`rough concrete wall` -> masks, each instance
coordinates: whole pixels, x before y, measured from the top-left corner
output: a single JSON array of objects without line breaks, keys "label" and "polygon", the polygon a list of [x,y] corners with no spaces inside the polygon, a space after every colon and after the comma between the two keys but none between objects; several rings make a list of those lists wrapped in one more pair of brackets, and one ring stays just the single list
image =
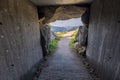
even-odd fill
[{"label": "rough concrete wall", "polygon": [[120,0],[95,0],[91,7],[90,20],[88,38],[88,42],[87,57],[90,62],[96,70],[96,71],[100,76],[102,79],[100,80],[120,80]]},{"label": "rough concrete wall", "polygon": [[[33,72],[35,72],[34,71],[33,67],[39,62],[42,57],[42,52],[40,44],[40,40],[39,23],[36,21],[38,20],[38,16],[37,11],[35,7],[32,3],[27,0],[0,0],[0,80],[30,80],[31,75],[33,75],[29,73]],[[29,78],[27,78],[27,74],[28,76]]]}]

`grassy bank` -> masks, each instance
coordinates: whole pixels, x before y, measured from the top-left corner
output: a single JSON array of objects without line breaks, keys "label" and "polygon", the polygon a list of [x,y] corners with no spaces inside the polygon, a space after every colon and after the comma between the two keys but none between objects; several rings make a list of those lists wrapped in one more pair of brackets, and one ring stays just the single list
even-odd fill
[{"label": "grassy bank", "polygon": [[78,29],[76,29],[74,33],[71,35],[70,48],[74,49],[75,36],[76,36]]},{"label": "grassy bank", "polygon": [[60,37],[57,37],[49,43],[49,49],[50,53],[53,53],[55,50],[57,46],[57,44],[60,39]]},{"label": "grassy bank", "polygon": [[75,37],[73,36],[71,37],[70,48],[74,49],[72,48],[74,48]]}]

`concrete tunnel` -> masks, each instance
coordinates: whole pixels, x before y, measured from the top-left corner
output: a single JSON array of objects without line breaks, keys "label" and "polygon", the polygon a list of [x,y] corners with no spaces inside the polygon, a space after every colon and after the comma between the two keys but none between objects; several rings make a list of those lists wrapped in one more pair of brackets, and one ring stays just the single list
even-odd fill
[{"label": "concrete tunnel", "polygon": [[[96,73],[100,76],[101,80],[120,80],[120,0],[93,0],[95,1],[89,0],[43,0],[0,0],[0,80],[31,80],[35,73],[37,68],[41,62],[43,58],[43,47],[41,43],[42,36],[40,32],[41,26],[42,26],[47,23],[60,19],[62,20],[67,19],[83,16],[83,21],[86,25],[87,23],[88,30],[87,47],[86,56],[87,60],[92,66],[95,70]],[[63,12],[67,13],[64,16]],[[87,14],[87,17],[82,15]],[[70,15],[68,16],[66,18],[66,15]]]}]

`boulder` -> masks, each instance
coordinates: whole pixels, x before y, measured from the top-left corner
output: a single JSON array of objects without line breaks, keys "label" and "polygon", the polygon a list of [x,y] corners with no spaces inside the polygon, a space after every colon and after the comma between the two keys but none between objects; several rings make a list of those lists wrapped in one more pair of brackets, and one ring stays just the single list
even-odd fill
[{"label": "boulder", "polygon": [[88,30],[86,26],[80,26],[76,36],[76,41],[79,43],[79,47],[85,46],[86,45],[86,41],[88,32]]},{"label": "boulder", "polygon": [[77,50],[78,50],[80,46],[79,42],[75,42],[74,44],[74,48]]},{"label": "boulder", "polygon": [[65,20],[73,18],[77,18],[80,17],[85,13],[86,9],[85,7],[71,6],[58,6],[54,7],[50,6],[52,7],[40,7],[38,8],[39,20],[40,18],[39,22],[43,24],[44,24],[56,21],[57,20]]},{"label": "boulder", "polygon": [[86,47],[84,46],[82,46],[78,43],[80,42],[75,42],[74,45],[75,50],[76,48],[77,53],[82,54],[80,55],[84,55],[85,51],[86,51]]},{"label": "boulder", "polygon": [[40,26],[41,38],[41,44],[43,52],[43,57],[46,57],[49,53],[49,49],[50,35],[50,27],[47,25],[42,25]]}]

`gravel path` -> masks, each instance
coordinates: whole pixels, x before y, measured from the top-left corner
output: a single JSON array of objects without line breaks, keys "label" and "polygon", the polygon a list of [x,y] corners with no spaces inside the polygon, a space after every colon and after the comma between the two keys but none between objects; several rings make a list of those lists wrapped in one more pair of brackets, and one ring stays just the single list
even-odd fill
[{"label": "gravel path", "polygon": [[69,47],[70,39],[70,37],[64,37],[58,42],[58,46],[56,50],[53,55],[48,58],[47,62],[47,66],[44,68],[43,69],[39,77],[39,80],[92,80],[91,76],[90,75],[87,71],[79,57],[76,56],[75,53],[73,53]]}]

